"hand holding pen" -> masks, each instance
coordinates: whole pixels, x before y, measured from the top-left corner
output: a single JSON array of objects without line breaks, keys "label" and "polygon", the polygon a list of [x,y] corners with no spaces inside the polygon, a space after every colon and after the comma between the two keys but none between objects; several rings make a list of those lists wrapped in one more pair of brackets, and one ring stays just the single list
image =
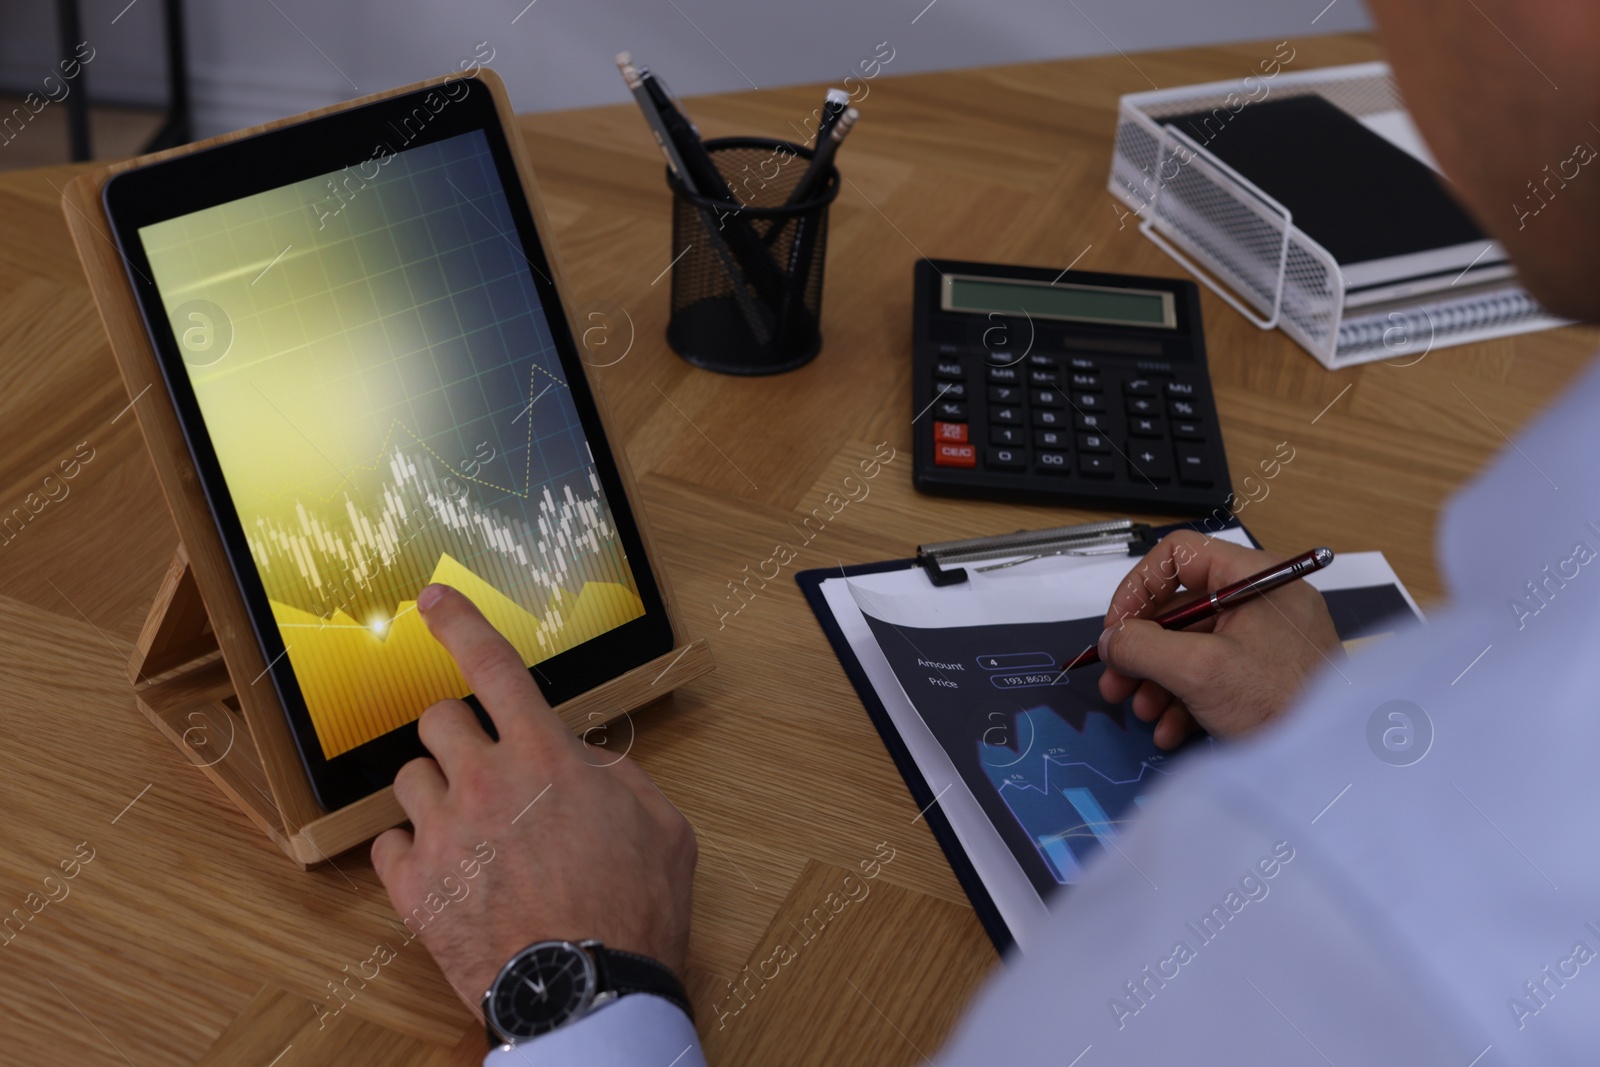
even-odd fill
[{"label": "hand holding pen", "polygon": [[[1307,678],[1320,670],[1342,668],[1343,651],[1324,599],[1309,583],[1290,577],[1262,596],[1255,581],[1284,562],[1267,553],[1191,531],[1179,531],[1162,540],[1128,573],[1111,602],[1095,652],[1108,666],[1099,679],[1099,696],[1115,704],[1131,698],[1133,713],[1143,721],[1156,723],[1155,741],[1166,749],[1181,743],[1198,724],[1216,737],[1235,737],[1276,718],[1291,706]],[[1183,606],[1194,629],[1166,629],[1155,619]],[[1299,577],[1326,564],[1333,554],[1324,549],[1303,554]],[[1231,594],[1220,613],[1210,602],[1241,582],[1258,591],[1247,595]]]}]

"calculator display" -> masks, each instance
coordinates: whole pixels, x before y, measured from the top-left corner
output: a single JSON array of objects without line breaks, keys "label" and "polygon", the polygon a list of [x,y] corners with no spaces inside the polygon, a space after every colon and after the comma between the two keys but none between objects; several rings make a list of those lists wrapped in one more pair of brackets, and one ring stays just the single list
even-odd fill
[{"label": "calculator display", "polygon": [[946,274],[943,284],[943,311],[1014,315],[1020,313],[1039,318],[1169,329],[1176,328],[1176,317],[1172,294],[1158,291],[1070,284],[1056,284],[1018,279],[1000,279]]}]

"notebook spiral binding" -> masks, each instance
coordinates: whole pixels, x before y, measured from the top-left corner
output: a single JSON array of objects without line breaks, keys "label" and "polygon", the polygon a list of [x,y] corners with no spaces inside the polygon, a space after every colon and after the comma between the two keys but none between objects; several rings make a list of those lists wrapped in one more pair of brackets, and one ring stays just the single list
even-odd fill
[{"label": "notebook spiral binding", "polygon": [[1351,319],[1341,324],[1338,335],[1338,349],[1348,354],[1383,346],[1393,349],[1397,355],[1406,353],[1452,334],[1508,326],[1522,320],[1544,315],[1543,309],[1522,289],[1511,288]]}]

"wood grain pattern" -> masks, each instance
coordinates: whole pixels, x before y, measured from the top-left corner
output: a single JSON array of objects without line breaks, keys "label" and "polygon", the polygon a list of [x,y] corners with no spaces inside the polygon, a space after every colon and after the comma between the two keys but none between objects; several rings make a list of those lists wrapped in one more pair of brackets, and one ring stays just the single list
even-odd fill
[{"label": "wood grain pattern", "polygon": [[[725,379],[688,367],[663,345],[671,220],[660,155],[631,103],[520,120],[562,254],[573,315],[604,314],[620,360],[593,373],[628,455],[688,637],[708,636],[719,667],[634,721],[631,752],[696,825],[700,841],[689,981],[714,1063],[919,1065],[923,1058],[841,981],[847,977],[931,1057],[988,957],[961,892],[791,579],[793,570],[903,556],[918,542],[1105,517],[1099,513],[922,498],[909,487],[911,267],[918,254],[1011,261],[1182,276],[1104,193],[1117,95],[1244,74],[1276,46],[1266,42],[926,75],[875,78],[840,164],[846,183],[832,211],[821,356],[778,380]],[[15,908],[80,840],[98,849],[64,902],[51,905],[0,951],[9,1063],[157,1064],[196,1063],[214,1047],[235,1048],[265,982],[289,995],[303,1027],[343,966],[366,957],[395,917],[365,858],[357,852],[303,875],[135,710],[125,665],[177,538],[119,380],[60,216],[59,194],[72,168],[0,175],[0,405],[0,514],[10,513],[80,441],[97,450],[63,501],[46,506],[0,554],[0,910]],[[1270,548],[1382,549],[1425,604],[1444,594],[1431,545],[1440,504],[1589,361],[1600,332],[1578,327],[1436,352],[1411,367],[1378,364],[1329,374],[1280,334],[1258,332],[1208,293],[1203,294],[1214,381],[1235,484],[1284,440],[1296,456],[1240,516]],[[420,950],[408,948],[329,1027],[377,1025],[415,1043],[304,1062],[431,1063],[435,1047],[472,1059],[477,1024]],[[865,900],[719,1033],[715,1009],[734,976],[770,957],[769,936],[886,840],[897,852]],[[790,526],[883,441],[898,451],[871,485],[719,629],[729,585],[795,535]],[[705,135],[783,135],[821,103],[822,85],[687,101]],[[1365,36],[1297,38],[1292,70],[1378,57]],[[88,1010],[129,1061],[85,1024],[72,1005]],[[279,1053],[262,1041],[254,1065]]]},{"label": "wood grain pattern", "polygon": [[[895,1041],[918,1061],[934,1051],[956,1020],[959,1007],[978,988],[996,962],[992,946],[969,908],[905,889],[886,880],[896,853],[893,849],[869,852],[848,869],[812,861],[802,870],[744,967],[730,975],[690,975],[710,1013],[699,1022],[709,1063],[758,1064],[793,1062],[796,1038],[794,1004],[804,1002],[818,1023],[806,1035],[805,1055],[810,1062],[826,1064],[876,1063],[860,1056],[864,1037],[871,1048]],[[950,995],[931,1000],[899,976],[931,968],[944,977]],[[941,931],[937,939],[927,937],[928,930]]]}]

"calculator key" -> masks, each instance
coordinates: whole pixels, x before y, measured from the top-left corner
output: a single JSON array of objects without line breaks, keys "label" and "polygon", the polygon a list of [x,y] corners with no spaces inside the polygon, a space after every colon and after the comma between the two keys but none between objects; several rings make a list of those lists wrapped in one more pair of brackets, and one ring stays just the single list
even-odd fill
[{"label": "calculator key", "polygon": [[1135,436],[1142,437],[1160,438],[1165,436],[1165,427],[1164,420],[1156,415],[1151,417],[1129,417],[1129,433]]},{"label": "calculator key", "polygon": [[1137,396],[1152,397],[1156,395],[1156,384],[1148,378],[1127,379],[1124,383],[1124,393],[1129,396]]},{"label": "calculator key", "polygon": [[1017,448],[990,448],[986,454],[986,468],[997,470],[1025,470],[1027,454],[1025,450]]},{"label": "calculator key", "polygon": [[1170,398],[1178,398],[1182,399],[1193,398],[1196,394],[1196,387],[1192,382],[1169,381],[1164,384],[1166,395]]},{"label": "calculator key", "polygon": [[967,422],[967,406],[965,402],[950,400],[937,400],[934,405],[935,416],[939,421],[956,422]]},{"label": "calculator key", "polygon": [[1022,388],[1015,386],[1005,386],[991,385],[988,390],[989,401],[993,404],[1017,405],[1022,403],[1024,394]]},{"label": "calculator key", "polygon": [[1072,401],[1077,408],[1083,411],[1098,411],[1103,409],[1104,405],[1103,393],[1078,393],[1073,395]]},{"label": "calculator key", "polygon": [[1033,423],[1035,427],[1048,428],[1065,427],[1067,418],[1064,412],[1050,409],[1035,409],[1033,415]]},{"label": "calculator key", "polygon": [[1074,415],[1073,421],[1075,429],[1081,432],[1101,432],[1108,428],[1107,416],[1101,413],[1086,413],[1080,412]]},{"label": "calculator key", "polygon": [[964,400],[967,396],[967,386],[965,382],[940,382],[936,384],[935,393],[940,399],[957,400]]},{"label": "calculator key", "polygon": [[956,355],[960,354],[961,349],[959,345],[952,343],[942,343],[938,345],[938,352],[942,355]]},{"label": "calculator key", "polygon": [[1033,386],[1053,386],[1059,384],[1059,374],[1053,370],[1032,369],[1028,373],[1029,384]]},{"label": "calculator key", "polygon": [[1180,447],[1177,452],[1177,463],[1179,480],[1184,484],[1198,486],[1209,486],[1214,483],[1209,464],[1203,451],[1193,447]]},{"label": "calculator key", "polygon": [[1130,441],[1127,455],[1130,479],[1146,481],[1160,485],[1170,482],[1173,475],[1171,455],[1162,443]]},{"label": "calculator key", "polygon": [[1061,408],[1064,403],[1064,398],[1058,391],[1051,389],[1033,389],[1031,393],[1032,403],[1037,407]]},{"label": "calculator key", "polygon": [[976,449],[974,445],[942,442],[936,442],[934,455],[935,465],[943,467],[972,468],[976,467]]},{"label": "calculator key", "polygon": [[1079,433],[1077,437],[1078,448],[1080,452],[1108,452],[1110,448],[1109,440],[1102,434],[1094,433]]},{"label": "calculator key", "polygon": [[1192,440],[1204,440],[1205,434],[1203,426],[1200,422],[1193,420],[1174,420],[1172,424],[1173,437],[1181,439]]},{"label": "calculator key", "polygon": [[1026,444],[1025,431],[1018,427],[1004,426],[991,427],[990,434],[990,444],[998,446],[1007,446],[1020,447]]},{"label": "calculator key", "polygon": [[1060,430],[1035,430],[1033,434],[1033,444],[1037,449],[1064,450],[1068,448],[1070,438],[1067,432]]},{"label": "calculator key", "polygon": [[964,423],[959,423],[936,421],[934,425],[934,437],[936,442],[966,443],[968,439],[968,426]]},{"label": "calculator key", "polygon": [[1041,353],[1032,353],[1027,357],[1027,361],[1030,366],[1048,370],[1058,369],[1060,365],[1060,360],[1057,356]]},{"label": "calculator key", "polygon": [[1106,455],[1094,453],[1080,453],[1078,457],[1078,469],[1080,474],[1085,477],[1096,478],[1111,478],[1113,474],[1113,466],[1111,457]]},{"label": "calculator key", "polygon": [[1174,399],[1169,401],[1169,407],[1171,414],[1174,418],[1193,419],[1199,416],[1199,406],[1191,400]]},{"label": "calculator key", "polygon": [[988,366],[987,373],[989,382],[995,384],[1006,384],[1013,385],[1020,384],[1022,375],[1016,366]]},{"label": "calculator key", "polygon": [[1137,396],[1130,396],[1127,401],[1127,410],[1130,415],[1138,416],[1147,415],[1155,415],[1160,413],[1157,401],[1152,398]]},{"label": "calculator key", "polygon": [[1022,408],[1014,406],[991,406],[989,412],[990,424],[1020,425],[1023,417]]},{"label": "calculator key", "polygon": [[1089,357],[1079,356],[1074,356],[1067,359],[1067,364],[1072,370],[1087,371],[1098,371],[1099,367],[1098,360]]},{"label": "calculator key", "polygon": [[1065,452],[1041,451],[1036,454],[1035,458],[1036,470],[1041,473],[1063,475],[1070,473],[1069,458]]},{"label": "calculator key", "polygon": [[960,360],[939,360],[934,363],[934,376],[939,379],[950,381],[963,381],[965,376]]}]

